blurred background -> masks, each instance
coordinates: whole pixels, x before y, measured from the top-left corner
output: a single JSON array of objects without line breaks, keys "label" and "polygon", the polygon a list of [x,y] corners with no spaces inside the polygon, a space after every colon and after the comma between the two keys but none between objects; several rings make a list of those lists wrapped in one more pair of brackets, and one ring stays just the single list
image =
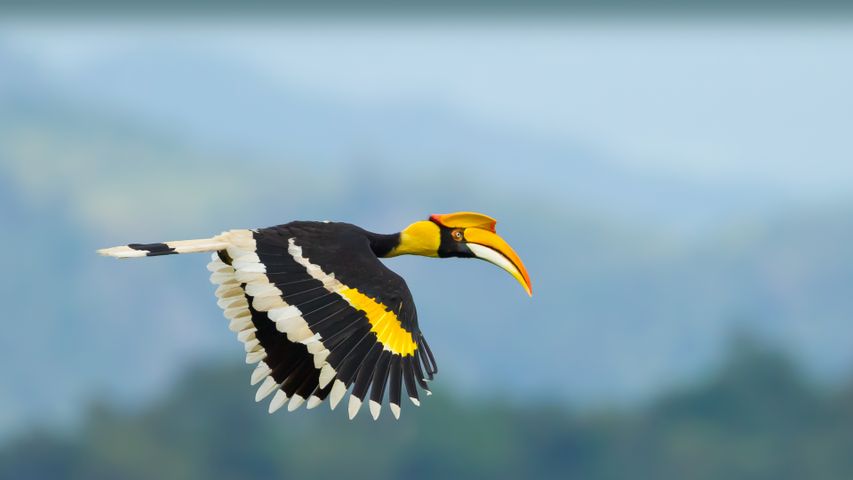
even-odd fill
[{"label": "blurred background", "polygon": [[[457,478],[712,479],[853,478],[853,15],[843,3],[691,2],[530,4],[447,2],[425,7],[368,2],[358,8],[332,1],[311,7],[250,2],[244,8],[165,2],[111,4],[81,1],[75,7],[47,2],[0,6],[0,236],[5,273],[0,280],[4,332],[0,337],[0,478]],[[400,421],[319,409],[271,415],[254,402],[243,351],[216,305],[203,254],[119,262],[94,255],[97,247],[204,237],[232,228],[264,227],[299,219],[348,221],[378,232],[392,232],[429,215],[459,210],[482,211],[498,219],[498,230],[526,261],[535,289],[531,300],[507,274],[483,262],[395,258],[387,264],[407,279],[442,372],[421,408],[405,407]]]}]

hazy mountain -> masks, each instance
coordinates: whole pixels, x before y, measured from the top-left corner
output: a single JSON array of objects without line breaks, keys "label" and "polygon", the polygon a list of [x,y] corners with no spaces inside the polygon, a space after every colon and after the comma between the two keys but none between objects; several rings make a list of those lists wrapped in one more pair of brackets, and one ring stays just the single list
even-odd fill
[{"label": "hazy mountain", "polygon": [[251,63],[223,53],[214,55],[197,44],[190,46],[160,45],[154,41],[123,55],[107,56],[66,81],[64,88],[88,104],[117,110],[153,126],[167,124],[182,138],[200,148],[235,152],[277,165],[295,158],[315,168],[339,169],[344,165],[373,161],[385,176],[408,180],[418,176],[438,179],[437,189],[448,181],[461,184],[470,180],[518,195],[530,191],[542,192],[543,200],[594,210],[628,221],[638,217],[681,231],[706,231],[736,218],[767,210],[785,199],[781,193],[754,184],[731,179],[715,183],[704,183],[627,166],[575,138],[547,138],[474,121],[437,98],[375,105],[355,104],[324,96],[322,92],[293,87],[259,73]]},{"label": "hazy mountain", "polygon": [[574,412],[540,399],[521,406],[494,399],[473,403],[454,398],[451,392],[430,397],[419,409],[406,404],[399,422],[385,413],[376,423],[363,410],[353,422],[347,421],[341,408],[331,413],[327,407],[268,415],[265,409],[246,401],[244,393],[230,387],[244,377],[240,368],[199,368],[189,371],[164,399],[135,410],[97,402],[88,412],[81,427],[63,435],[48,431],[31,431],[0,444],[0,478],[103,479],[187,478],[214,479],[325,478],[418,478],[657,479],[848,479],[853,471],[848,449],[853,437],[853,389],[848,383],[844,389],[818,389],[783,355],[747,343],[735,349],[723,366],[707,378],[660,394],[646,406],[595,412]]}]

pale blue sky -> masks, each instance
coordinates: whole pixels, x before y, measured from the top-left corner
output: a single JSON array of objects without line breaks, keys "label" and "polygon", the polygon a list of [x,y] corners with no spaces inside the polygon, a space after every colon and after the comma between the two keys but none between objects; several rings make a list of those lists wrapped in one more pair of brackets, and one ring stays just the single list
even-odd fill
[{"label": "pale blue sky", "polygon": [[234,57],[261,74],[331,100],[347,104],[396,105],[418,101],[445,105],[476,121],[555,140],[568,139],[604,153],[616,161],[678,178],[698,178],[704,182],[753,184],[778,191],[796,201],[817,202],[847,199],[853,170],[853,90],[853,31],[848,23],[736,22],[527,22],[501,23],[452,21],[361,23],[356,22],[215,24],[159,23],[125,23],[53,24],[40,20],[37,25],[5,24],[2,35],[56,75],[73,75],[106,57],[131,53],[142,46],[175,45]]}]

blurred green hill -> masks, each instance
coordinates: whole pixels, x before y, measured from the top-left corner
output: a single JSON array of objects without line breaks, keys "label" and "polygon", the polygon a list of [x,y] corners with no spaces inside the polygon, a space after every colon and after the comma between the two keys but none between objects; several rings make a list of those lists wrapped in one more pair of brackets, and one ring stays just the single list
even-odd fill
[{"label": "blurred green hill", "polygon": [[736,338],[723,365],[705,380],[666,393],[642,407],[578,414],[541,398],[522,405],[495,399],[475,403],[439,394],[426,400],[421,408],[406,406],[398,423],[386,414],[374,423],[364,411],[353,423],[346,420],[344,411],[329,412],[325,404],[316,410],[268,415],[263,405],[253,404],[247,382],[248,368],[198,368],[182,379],[170,393],[150,407],[129,410],[102,403],[92,408],[82,425],[69,434],[35,431],[6,442],[0,451],[0,479],[109,479],[180,478],[190,479],[351,478],[450,478],[717,479],[839,479],[853,476],[853,460],[848,451],[853,442],[853,384],[827,391],[804,377],[787,357],[744,336]]}]

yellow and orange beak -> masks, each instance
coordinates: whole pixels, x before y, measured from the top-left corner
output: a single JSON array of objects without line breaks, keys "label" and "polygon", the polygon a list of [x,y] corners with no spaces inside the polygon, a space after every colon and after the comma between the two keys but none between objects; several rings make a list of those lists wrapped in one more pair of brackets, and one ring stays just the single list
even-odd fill
[{"label": "yellow and orange beak", "polygon": [[477,258],[483,259],[500,267],[512,275],[524,288],[528,295],[532,297],[532,287],[528,273],[522,261],[515,251],[497,234],[489,230],[474,227],[464,229],[464,236],[467,246]]},{"label": "yellow and orange beak", "polygon": [[523,263],[517,254],[495,231],[496,220],[489,216],[475,212],[458,212],[449,214],[436,214],[430,216],[430,222],[452,229],[460,229],[463,233],[465,244],[470,251],[478,258],[485,260],[498,266],[510,273],[524,288],[528,295],[532,296],[532,287],[528,273]]}]

